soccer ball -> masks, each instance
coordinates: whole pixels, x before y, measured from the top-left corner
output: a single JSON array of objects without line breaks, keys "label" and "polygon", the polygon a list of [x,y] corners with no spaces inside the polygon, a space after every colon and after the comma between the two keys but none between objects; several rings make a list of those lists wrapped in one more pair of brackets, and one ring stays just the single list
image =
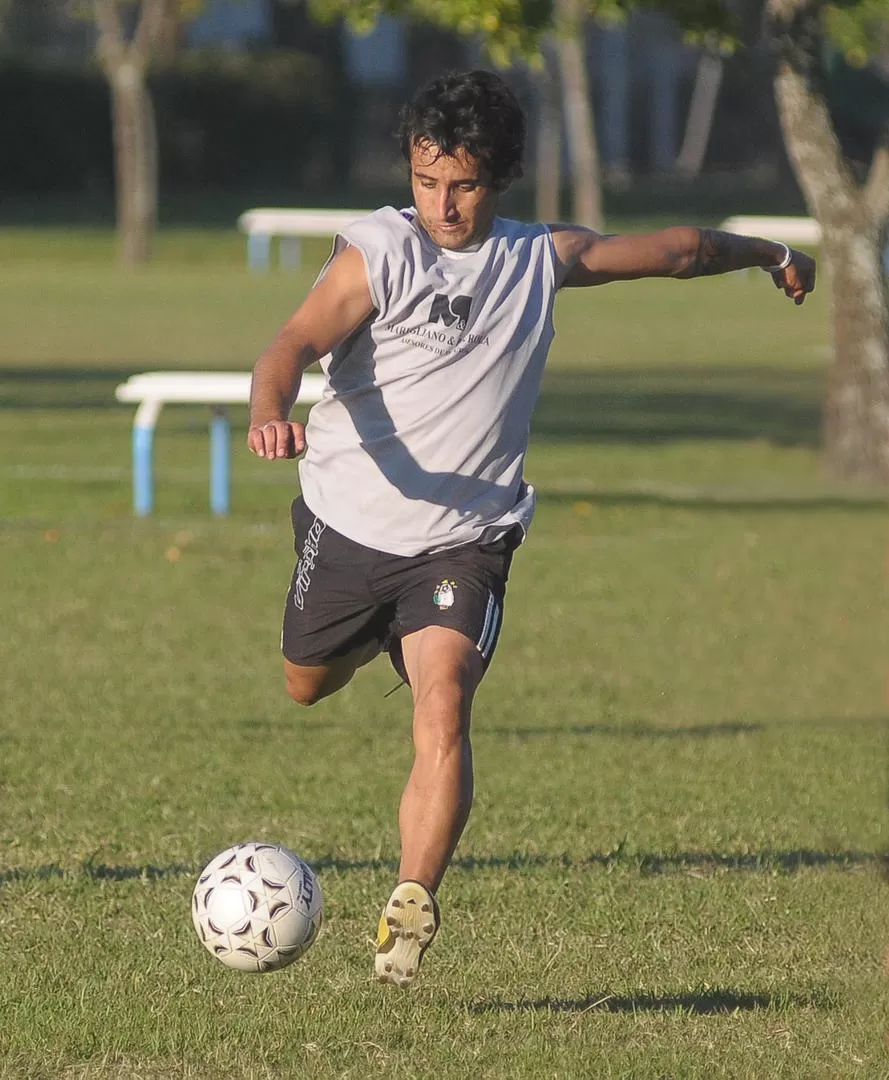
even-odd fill
[{"label": "soccer ball", "polygon": [[197,934],[208,951],[229,967],[244,971],[263,972],[281,969],[294,961],[309,949],[321,927],[323,906],[321,889],[313,871],[302,859],[281,845],[255,842],[237,844],[214,857],[200,874],[192,896],[192,917]]}]

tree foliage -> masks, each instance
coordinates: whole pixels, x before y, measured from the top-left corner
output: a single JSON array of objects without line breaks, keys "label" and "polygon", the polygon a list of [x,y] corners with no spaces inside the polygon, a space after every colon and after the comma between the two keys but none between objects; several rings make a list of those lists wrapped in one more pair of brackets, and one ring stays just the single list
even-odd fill
[{"label": "tree foliage", "polygon": [[553,25],[553,5],[551,0],[309,0],[309,6],[315,16],[325,22],[343,16],[358,31],[369,31],[380,15],[404,16],[429,22],[468,36],[479,35],[484,39],[491,55],[504,62],[514,56],[536,56],[539,52],[542,35]]},{"label": "tree foliage", "polygon": [[843,54],[848,62],[855,66],[862,66],[871,58],[889,52],[889,0],[840,0],[836,3],[824,5],[824,28],[828,37]]},{"label": "tree foliage", "polygon": [[[466,35],[482,37],[493,58],[504,63],[517,57],[537,58],[544,34],[558,28],[557,0],[307,0],[311,10],[321,21],[344,17],[357,30],[370,30],[381,13],[426,21]],[[821,23],[821,30],[852,64],[860,65],[889,51],[889,0],[835,0],[831,3],[813,0],[800,6]],[[718,47],[726,48],[736,44],[736,23],[730,5],[721,0],[583,0],[583,6],[591,17],[619,19],[634,9],[657,11],[672,18],[692,38],[715,34]],[[201,0],[175,0],[186,8]]]},{"label": "tree foliage", "polygon": [[[381,13],[427,21],[462,34],[481,37],[494,61],[505,63],[518,57],[533,60],[539,57],[543,35],[560,28],[557,0],[309,0],[309,7],[319,19],[326,20],[344,16],[357,30],[370,30]],[[731,36],[733,23],[731,14],[720,0],[582,0],[581,7],[593,17],[620,19],[633,9],[655,10],[671,15],[686,32],[694,35],[715,31],[727,38]]]}]

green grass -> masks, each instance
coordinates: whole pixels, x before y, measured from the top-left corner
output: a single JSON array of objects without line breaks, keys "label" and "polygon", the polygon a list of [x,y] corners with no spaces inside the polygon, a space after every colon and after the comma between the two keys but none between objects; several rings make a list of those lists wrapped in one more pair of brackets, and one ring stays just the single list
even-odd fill
[{"label": "green grass", "polygon": [[[646,283],[568,294],[559,300],[557,344],[538,411],[527,472],[541,493],[534,530],[514,562],[502,641],[474,713],[477,806],[441,895],[445,927],[413,992],[392,993],[370,981],[371,937],[397,861],[396,805],[410,763],[408,694],[378,660],[335,698],[300,712],[283,694],[278,653],[280,606],[293,561],[287,511],[294,467],[252,460],[243,447],[245,412],[235,409],[234,512],[223,520],[208,515],[206,410],[167,408],[157,436],[157,515],[137,522],[129,510],[129,409],[114,404],[113,387],[129,372],[156,366],[246,368],[310,283],[321,249],[301,274],[247,278],[237,235],[173,236],[157,264],[129,278],[105,264],[108,236],[64,236],[0,233],[5,285],[0,294],[0,559],[4,568],[3,707],[0,748],[0,1078],[254,1078],[315,1077],[792,1078],[889,1077],[882,956],[889,934],[880,860],[886,849],[886,494],[840,486],[820,470],[817,417],[828,343],[823,292],[797,311],[756,274],[695,283]],[[327,928],[309,955],[281,974],[255,977],[229,972],[205,954],[191,928],[188,900],[200,865],[219,849],[246,837],[284,841],[315,865],[325,892]]]}]

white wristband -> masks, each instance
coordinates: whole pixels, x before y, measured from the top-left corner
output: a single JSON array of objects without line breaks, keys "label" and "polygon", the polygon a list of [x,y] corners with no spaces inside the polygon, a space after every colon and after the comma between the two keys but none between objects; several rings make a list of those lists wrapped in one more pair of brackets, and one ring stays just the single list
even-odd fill
[{"label": "white wristband", "polygon": [[770,273],[774,273],[782,271],[788,267],[792,260],[792,251],[787,245],[782,242],[774,241],[783,247],[785,253],[780,263],[770,266],[762,267],[763,270]]}]

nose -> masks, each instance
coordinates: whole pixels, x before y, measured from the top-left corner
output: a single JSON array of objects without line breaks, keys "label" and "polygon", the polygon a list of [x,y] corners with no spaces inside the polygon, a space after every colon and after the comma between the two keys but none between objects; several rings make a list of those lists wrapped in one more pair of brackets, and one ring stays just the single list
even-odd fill
[{"label": "nose", "polygon": [[442,221],[448,222],[453,220],[458,216],[453,192],[446,186],[441,189],[439,197],[439,211]]}]

